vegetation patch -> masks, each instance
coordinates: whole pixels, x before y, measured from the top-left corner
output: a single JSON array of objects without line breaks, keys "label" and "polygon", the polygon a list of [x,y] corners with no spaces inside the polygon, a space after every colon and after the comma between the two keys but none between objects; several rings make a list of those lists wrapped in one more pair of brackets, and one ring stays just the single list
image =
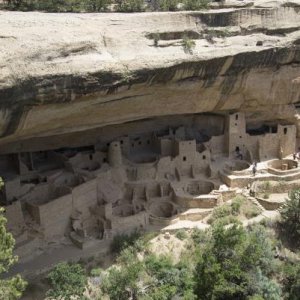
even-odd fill
[{"label": "vegetation patch", "polygon": [[87,282],[87,277],[84,269],[81,265],[77,264],[67,263],[63,262],[58,264],[48,275],[47,278],[49,281],[51,288],[47,293],[47,297],[55,299],[62,298],[66,300],[72,299],[74,297],[78,296],[82,296],[86,286]]},{"label": "vegetation patch", "polygon": [[231,205],[225,204],[214,209],[211,216],[206,223],[212,224],[216,222],[220,222],[224,225],[230,224],[234,222],[239,219],[240,220],[250,219],[260,214],[261,210],[254,204],[242,196],[236,196],[232,201]]},{"label": "vegetation patch", "polygon": [[[4,210],[0,206],[0,299],[2,300],[19,299],[26,287],[27,283],[22,279],[20,275],[15,276],[8,279],[3,279],[3,275],[8,272],[11,266],[17,262],[18,258],[13,255],[13,251],[15,243],[15,241],[11,233],[7,232],[6,227],[6,219],[3,214]],[[1,185],[2,180],[1,178],[0,185]]]}]

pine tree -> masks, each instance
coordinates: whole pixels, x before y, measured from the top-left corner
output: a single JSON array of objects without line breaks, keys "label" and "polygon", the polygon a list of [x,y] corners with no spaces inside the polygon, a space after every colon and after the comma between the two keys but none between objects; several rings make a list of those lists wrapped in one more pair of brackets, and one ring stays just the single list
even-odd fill
[{"label": "pine tree", "polygon": [[[5,273],[7,273],[11,265],[12,265],[17,261],[17,257],[13,255],[13,251],[15,243],[15,241],[11,233],[7,232],[6,227],[6,220],[3,214],[4,209],[0,207],[0,278],[2,278]],[[11,278],[5,279],[0,279],[0,300],[12,300],[20,298],[26,286],[26,282],[22,279],[20,275],[15,275],[17,276]]]}]

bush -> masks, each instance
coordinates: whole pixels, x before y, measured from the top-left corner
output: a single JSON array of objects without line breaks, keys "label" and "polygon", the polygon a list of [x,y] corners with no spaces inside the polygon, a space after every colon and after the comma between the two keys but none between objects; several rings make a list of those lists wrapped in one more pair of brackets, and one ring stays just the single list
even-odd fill
[{"label": "bush", "polygon": [[236,216],[240,214],[241,207],[243,203],[245,200],[245,198],[241,196],[238,196],[234,198],[231,205],[231,211],[234,216]]},{"label": "bush", "polygon": [[93,12],[106,11],[109,4],[111,4],[111,0],[45,0],[41,1],[35,0],[7,0],[5,3],[5,8],[12,10],[20,10],[27,11],[38,10],[50,12],[77,12],[88,11]]},{"label": "bush", "polygon": [[205,243],[209,240],[209,236],[207,231],[204,231],[197,228],[196,228],[192,230],[192,232],[191,236],[194,243],[196,245],[200,244]]},{"label": "bush", "polygon": [[157,47],[158,47],[158,43],[160,39],[160,34],[157,32],[153,34],[152,37],[154,42],[154,46]]},{"label": "bush", "polygon": [[136,252],[133,247],[128,247],[122,250],[120,257],[118,259],[119,266],[115,266],[109,269],[108,273],[104,279],[102,283],[102,288],[105,293],[110,296],[110,300],[126,300],[131,298],[136,299],[138,291],[138,279],[143,267],[142,263],[137,260]]},{"label": "bush", "polygon": [[118,0],[117,3],[117,11],[122,12],[141,12],[145,10],[144,0]]},{"label": "bush", "polygon": [[232,210],[231,211],[231,206],[224,204],[226,205],[223,205],[214,209],[211,216],[208,221],[209,224],[211,224],[217,220],[218,219],[223,218],[229,216],[231,216]]},{"label": "bush", "polygon": [[3,210],[0,206],[0,299],[19,299],[24,291],[26,287],[27,283],[18,275],[14,277],[7,279],[3,279],[2,277],[4,273],[8,272],[10,267],[17,261],[17,257],[13,255],[13,251],[15,243],[15,241],[12,235],[6,231],[6,220],[3,214]]},{"label": "bush", "polygon": [[261,187],[263,191],[268,192],[269,191],[271,187],[271,183],[269,181],[265,181],[264,183],[263,181],[262,187]]},{"label": "bush", "polygon": [[181,239],[179,240],[183,240],[189,237],[188,236],[188,235],[184,229],[179,229],[181,230],[177,230],[175,234],[176,238]]},{"label": "bush", "polygon": [[85,2],[85,9],[90,12],[94,12],[107,11],[109,5],[112,3],[111,0],[88,0],[86,1]]},{"label": "bush", "polygon": [[[167,256],[163,256],[149,255],[145,260],[145,269],[151,278],[154,286],[147,291],[147,295],[144,299],[155,299],[159,300],[163,299],[167,300],[171,300],[175,295],[183,297],[182,299],[186,299],[193,300],[193,275],[190,269],[190,264],[183,261],[177,265],[173,265],[171,258]],[[184,298],[189,297],[191,298]]]},{"label": "bush", "polygon": [[122,234],[114,236],[113,240],[110,246],[110,248],[111,252],[115,253],[119,253],[127,247],[133,245],[140,237],[140,233],[139,233],[136,231],[132,232],[134,233],[128,234]]},{"label": "bush", "polygon": [[185,0],[184,2],[184,6],[185,10],[190,10],[195,11],[193,10],[207,9],[208,7],[209,0]]},{"label": "bush", "polygon": [[[200,251],[195,272],[195,293],[199,299],[236,299],[245,300],[252,296],[256,297],[260,296],[264,299],[281,299],[276,296],[280,295],[280,289],[278,285],[272,281],[269,277],[274,267],[274,255],[271,242],[262,226],[254,226],[247,232],[240,224],[236,223],[226,229],[225,227],[218,224],[212,227],[212,237],[210,242]],[[266,295],[273,295],[269,298],[264,298]]]},{"label": "bush", "polygon": [[244,211],[244,213],[247,219],[250,219],[255,217],[259,215],[261,212],[259,208],[255,206],[252,206],[248,208]]},{"label": "bush", "polygon": [[300,245],[300,189],[298,189],[290,192],[289,197],[280,212],[281,216],[281,226],[282,230],[285,234],[285,235],[289,240],[295,247],[299,247]]},{"label": "bush", "polygon": [[90,274],[92,277],[96,277],[100,276],[103,271],[101,268],[93,268],[90,273]]},{"label": "bush", "polygon": [[185,53],[193,54],[193,49],[194,49],[196,45],[195,41],[191,39],[186,35],[184,35],[184,36],[181,43]]},{"label": "bush", "polygon": [[300,291],[300,264],[294,264],[289,262],[284,265],[283,270],[283,278],[282,283],[283,287],[284,299],[294,300],[298,300],[299,299]]},{"label": "bush", "polygon": [[51,298],[63,298],[66,300],[70,299],[74,296],[82,297],[85,287],[87,283],[87,278],[84,269],[78,264],[72,264],[63,262],[58,264],[48,275],[47,278],[49,281],[52,288],[47,292],[47,296]]},{"label": "bush", "polygon": [[155,5],[154,3],[155,9],[155,10],[160,11],[176,11],[177,9],[177,7],[180,1],[178,0],[156,0]]}]

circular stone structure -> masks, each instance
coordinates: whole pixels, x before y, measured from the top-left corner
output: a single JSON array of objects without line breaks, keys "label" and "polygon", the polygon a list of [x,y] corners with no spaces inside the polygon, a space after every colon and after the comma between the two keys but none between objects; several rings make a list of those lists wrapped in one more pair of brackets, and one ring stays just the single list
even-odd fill
[{"label": "circular stone structure", "polygon": [[285,159],[279,160],[281,159],[277,159],[269,162],[267,166],[268,166],[268,172],[272,174],[278,175],[282,175],[293,174],[299,172],[298,163],[298,162],[291,159]]},{"label": "circular stone structure", "polygon": [[149,223],[153,225],[163,226],[167,226],[171,224],[175,221],[177,220],[177,216],[178,212],[176,207],[173,202],[168,201],[164,201],[160,202],[156,201],[153,201],[149,206],[147,210],[149,214]]},{"label": "circular stone structure", "polygon": [[175,215],[177,214],[177,210],[172,202],[164,201],[162,202],[154,202],[150,204],[149,211],[151,216],[160,218],[169,219]]},{"label": "circular stone structure", "polygon": [[224,170],[228,173],[232,175],[245,175],[249,174],[250,170],[250,163],[246,162],[248,161],[240,160],[233,160],[235,161],[231,161],[225,164],[225,166]]}]

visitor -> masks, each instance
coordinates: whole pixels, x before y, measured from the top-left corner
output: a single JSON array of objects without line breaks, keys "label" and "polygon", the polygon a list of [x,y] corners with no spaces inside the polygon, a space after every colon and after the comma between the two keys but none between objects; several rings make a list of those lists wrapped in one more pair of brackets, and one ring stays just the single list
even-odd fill
[{"label": "visitor", "polygon": [[293,153],[293,160],[296,160],[297,158],[297,154],[295,153]]},{"label": "visitor", "polygon": [[255,176],[257,171],[257,164],[258,163],[254,162],[252,168],[252,172],[254,177]]}]

